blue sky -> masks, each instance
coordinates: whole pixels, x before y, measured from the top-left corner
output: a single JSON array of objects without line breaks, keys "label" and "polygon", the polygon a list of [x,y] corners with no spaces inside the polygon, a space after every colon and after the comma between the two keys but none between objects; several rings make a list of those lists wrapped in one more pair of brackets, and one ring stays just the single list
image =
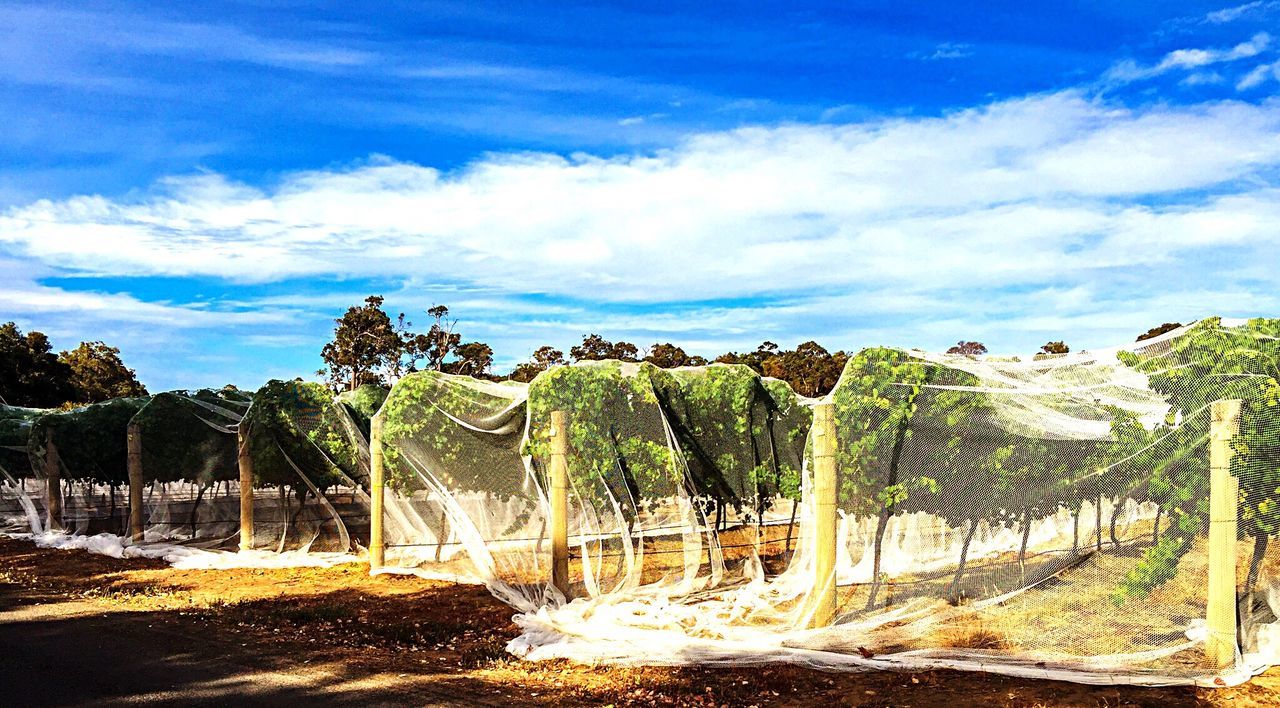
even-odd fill
[{"label": "blue sky", "polygon": [[668,340],[707,356],[773,339],[787,347],[814,337],[832,349],[884,344],[938,348],[976,337],[998,351],[1029,351],[1051,338],[1086,347],[1119,343],[1164,320],[1279,314],[1280,1],[1246,3],[590,3],[278,3],[0,3],[0,318],[48,332],[60,348],[97,338],[118,346],[152,389],[240,383],[312,373],[335,316],[373,292],[416,320],[434,303],[451,306],[464,336],[492,343],[505,370],[545,342],[565,349],[589,331],[646,345]]}]

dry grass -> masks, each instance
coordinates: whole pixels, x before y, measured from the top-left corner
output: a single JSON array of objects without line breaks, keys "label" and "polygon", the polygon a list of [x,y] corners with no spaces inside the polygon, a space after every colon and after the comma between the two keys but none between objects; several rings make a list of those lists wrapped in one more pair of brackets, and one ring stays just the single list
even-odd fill
[{"label": "dry grass", "polygon": [[951,621],[927,635],[921,643],[939,647],[962,649],[968,649],[1016,652],[1018,647],[1010,641],[1006,633],[991,628],[980,615],[972,614]]}]

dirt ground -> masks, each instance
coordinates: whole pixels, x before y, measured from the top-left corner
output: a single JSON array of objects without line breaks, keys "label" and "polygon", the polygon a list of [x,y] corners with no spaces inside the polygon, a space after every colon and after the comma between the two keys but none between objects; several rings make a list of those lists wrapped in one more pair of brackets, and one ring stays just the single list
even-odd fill
[{"label": "dirt ground", "polygon": [[24,541],[0,539],[0,682],[7,705],[684,705],[698,706],[833,705],[884,706],[1103,706],[1280,705],[1280,671],[1273,671],[1242,687],[1221,689],[1095,687],[952,672],[892,673],[828,673],[782,665],[742,668],[631,668],[524,662],[505,654],[504,646],[516,633],[511,611],[479,587],[397,576],[370,577],[359,564],[317,569],[175,571],[156,561],[111,559],[78,551],[41,550]]}]

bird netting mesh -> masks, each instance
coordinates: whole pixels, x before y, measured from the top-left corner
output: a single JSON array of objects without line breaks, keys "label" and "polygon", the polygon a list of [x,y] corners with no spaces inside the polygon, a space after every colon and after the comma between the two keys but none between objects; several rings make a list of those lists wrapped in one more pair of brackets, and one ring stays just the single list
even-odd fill
[{"label": "bird netting mesh", "polygon": [[33,422],[46,410],[0,405],[0,531],[26,531],[41,525],[38,507],[32,500],[38,495],[42,485],[34,478],[27,449],[27,444]]},{"label": "bird netting mesh", "polygon": [[252,399],[252,394],[232,389],[215,390],[206,389],[195,391],[175,391],[156,394],[131,418],[129,434],[135,435],[141,479],[146,485],[143,500],[144,540],[197,542],[212,547],[223,545],[239,532],[238,511],[239,480],[236,437],[237,427]]},{"label": "bird netting mesh", "polygon": [[65,530],[80,535],[102,533],[122,534],[127,531],[127,499],[125,491],[129,484],[127,440],[127,428],[130,420],[147,402],[147,398],[119,398],[67,411],[53,412],[37,417],[30,427],[27,448],[31,469],[46,481],[44,530]]},{"label": "bird netting mesh", "polygon": [[[524,633],[510,648],[526,656],[643,663],[797,661],[832,668],[971,668],[1092,682],[1168,683],[1239,679],[1280,654],[1280,559],[1268,544],[1280,517],[1280,320],[1208,321],[1120,348],[1031,357],[973,357],[874,347],[853,355],[831,395],[815,402],[737,365],[664,370],[645,364],[593,362],[551,369],[524,387],[427,372],[401,379],[378,415],[388,488],[386,564],[393,569],[471,574],[519,610]],[[812,413],[820,403],[832,410],[836,521],[829,530],[815,524]],[[567,579],[555,579],[552,463],[557,443],[567,446]],[[1232,536],[1209,553],[1211,483],[1210,446],[1221,438]],[[1240,643],[1216,652],[1209,586],[1226,576]],[[835,617],[816,628],[819,555],[834,545]],[[1211,421],[1219,400],[1239,400],[1238,431],[1225,435]],[[566,414],[566,430],[554,430],[552,411]]]},{"label": "bird netting mesh", "polygon": [[[272,381],[252,395],[231,389],[169,393],[60,411],[0,408],[1,511],[38,534],[60,526],[81,536],[101,532],[142,554],[152,544],[307,552],[356,550],[383,534],[372,555],[384,570],[476,579],[514,607],[523,633],[508,648],[525,657],[640,663],[744,663],[782,660],[840,669],[955,667],[1100,683],[1235,682],[1280,659],[1280,552],[1269,542],[1280,526],[1280,320],[1223,321],[1214,317],[1145,341],[1116,348],[1018,358],[871,348],[851,356],[834,390],[820,401],[797,396],[788,385],[736,364],[662,370],[648,363],[584,362],[543,371],[532,383],[494,382],[428,371],[405,375],[390,392],[368,386],[336,397],[318,383]],[[130,472],[141,484],[145,532],[130,542]],[[239,506],[239,479],[251,472],[252,524]]]},{"label": "bird netting mesh", "polygon": [[342,552],[367,544],[369,522],[368,475],[368,445],[362,424],[349,407],[337,401],[325,387],[316,383],[271,380],[258,391],[237,428],[252,465],[254,488],[275,490],[276,494],[255,494],[251,547]]},{"label": "bird netting mesh", "polygon": [[[4,474],[0,500],[6,529],[34,534],[42,543],[87,548],[112,555],[152,555],[191,559],[181,548],[215,549],[255,548],[265,551],[354,551],[368,543],[368,418],[384,394],[376,386],[337,400],[319,384],[272,381],[255,393],[230,389],[166,392],[147,398],[116,399],[60,412],[7,407],[0,412],[0,445]],[[241,544],[241,439],[253,471],[251,538]],[[136,523],[130,519],[133,490],[139,511]]]}]

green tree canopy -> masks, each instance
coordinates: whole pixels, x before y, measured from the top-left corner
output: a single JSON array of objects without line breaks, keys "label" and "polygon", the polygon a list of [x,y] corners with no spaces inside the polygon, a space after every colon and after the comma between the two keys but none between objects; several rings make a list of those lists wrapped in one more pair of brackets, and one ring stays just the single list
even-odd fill
[{"label": "green tree canopy", "polygon": [[148,396],[147,390],[137,379],[134,371],[125,366],[119,355],[119,348],[111,347],[100,341],[81,343],[76,349],[62,352],[58,358],[70,368],[70,382],[73,392],[72,402],[83,404],[100,402],[119,397]]},{"label": "green tree canopy", "polygon": [[32,476],[31,464],[27,452],[28,439],[33,422],[49,410],[7,406],[0,404],[0,482],[7,476],[14,479],[28,478]]},{"label": "green tree canopy", "polygon": [[769,341],[764,341],[755,351],[743,353],[729,352],[716,357],[715,363],[740,364],[747,366],[759,374],[764,375],[764,362],[778,353],[779,348],[776,343]]},{"label": "green tree canopy", "polygon": [[351,481],[358,482],[367,479],[361,448],[344,407],[334,401],[329,390],[318,383],[271,380],[256,393],[240,424],[240,429],[245,435],[254,466],[255,484],[288,487],[300,490],[307,486],[303,477],[320,491]]},{"label": "green tree canopy", "polygon": [[236,428],[244,414],[251,399],[250,395],[231,389],[194,391],[172,391],[154,395],[133,417],[130,423],[138,429],[144,479],[150,481],[170,482],[184,480],[206,486],[215,482],[238,479]]},{"label": "green tree canopy", "polygon": [[955,345],[949,348],[946,353],[951,354],[958,354],[966,356],[976,356],[988,353],[988,349],[982,342],[961,340]]},{"label": "green tree canopy", "polygon": [[535,350],[530,360],[517,365],[508,378],[512,381],[527,383],[532,381],[538,374],[555,366],[560,366],[568,363],[563,352],[550,346],[543,346]]},{"label": "green tree canopy", "polygon": [[401,333],[396,331],[391,319],[382,307],[384,300],[381,296],[368,296],[363,306],[349,308],[343,316],[337,319],[333,340],[322,348],[321,356],[326,365],[330,381],[334,387],[353,390],[366,383],[384,383],[384,370],[398,367],[405,346]]},{"label": "green tree canopy", "polygon": [[1271,536],[1280,530],[1280,413],[1280,319],[1254,319],[1237,326],[1227,326],[1217,317],[1200,320],[1181,337],[1157,345],[1119,354],[1123,362],[1148,375],[1151,388],[1165,396],[1171,406],[1167,419],[1132,454],[1143,453],[1155,460],[1150,485],[1151,498],[1160,501],[1170,520],[1154,548],[1150,548],[1113,597],[1117,602],[1143,596],[1175,575],[1178,561],[1188,552],[1207,519],[1209,491],[1208,442],[1210,432],[1209,409],[1216,400],[1241,399],[1240,432],[1233,441],[1232,471],[1239,479],[1239,514],[1242,533],[1254,538],[1255,548],[1248,573],[1247,588],[1253,588]]},{"label": "green tree canopy", "polygon": [[691,366],[703,366],[707,364],[707,360],[703,356],[689,355],[680,347],[669,343],[655,343],[643,360],[663,369]]},{"label": "green tree canopy", "polygon": [[584,336],[581,344],[573,346],[570,350],[570,355],[574,361],[591,361],[614,360],[625,362],[638,362],[639,349],[633,344],[625,341],[612,342],[595,333]]},{"label": "green tree canopy", "polygon": [[24,334],[13,321],[0,325],[0,404],[45,408],[55,408],[72,399],[76,395],[71,383],[71,370],[67,363],[59,359],[53,352],[48,339],[42,332],[34,331]]}]

